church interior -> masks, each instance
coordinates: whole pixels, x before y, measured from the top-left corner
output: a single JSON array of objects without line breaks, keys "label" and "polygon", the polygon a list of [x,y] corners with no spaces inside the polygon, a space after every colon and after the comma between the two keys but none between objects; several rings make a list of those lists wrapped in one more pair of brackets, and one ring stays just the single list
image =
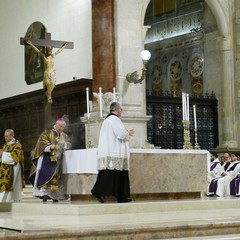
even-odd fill
[{"label": "church interior", "polygon": [[[0,54],[3,60],[0,66],[0,135],[0,146],[4,144],[4,129],[14,129],[16,138],[21,142],[24,152],[24,174],[26,183],[23,202],[0,203],[0,239],[147,239],[240,239],[240,199],[236,197],[210,197],[206,195],[207,177],[210,161],[210,151],[221,155],[225,152],[240,154],[240,90],[240,27],[240,1],[236,0],[46,0],[36,1],[26,0],[1,0],[0,5],[0,28],[2,32]],[[109,104],[114,100],[120,102],[123,108],[122,121],[127,128],[134,128],[136,135],[130,140],[130,183],[133,202],[121,204],[113,202],[111,198],[104,204],[97,203],[92,197],[90,191],[97,174],[95,158],[100,128],[103,120],[109,112]],[[31,167],[31,154],[38,137],[43,130],[50,127],[62,116],[68,119],[66,133],[71,137],[72,149],[65,156],[63,167],[66,190],[72,199],[54,204],[49,202],[45,204],[32,196],[32,187],[28,180]],[[48,88],[43,82],[45,64],[36,52],[27,44],[30,39],[43,53],[50,46],[54,53],[61,49],[55,60],[56,76],[56,83],[52,89],[50,102]],[[73,163],[81,154],[86,161],[77,170]],[[103,94],[103,102],[99,98],[99,93]],[[84,172],[83,168],[91,169]]]}]

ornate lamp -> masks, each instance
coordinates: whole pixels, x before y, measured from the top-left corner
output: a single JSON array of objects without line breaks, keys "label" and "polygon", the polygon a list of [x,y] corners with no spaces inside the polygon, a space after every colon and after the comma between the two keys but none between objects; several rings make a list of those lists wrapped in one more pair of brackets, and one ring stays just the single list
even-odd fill
[{"label": "ornate lamp", "polygon": [[151,57],[151,53],[147,50],[143,50],[141,53],[141,57],[143,62],[142,75],[140,79],[139,76],[139,75],[137,71],[131,72],[133,73],[128,73],[126,76],[126,78],[129,83],[133,83],[135,84],[139,83],[142,84],[142,81],[145,80],[146,77],[147,67],[146,68],[147,63]]}]

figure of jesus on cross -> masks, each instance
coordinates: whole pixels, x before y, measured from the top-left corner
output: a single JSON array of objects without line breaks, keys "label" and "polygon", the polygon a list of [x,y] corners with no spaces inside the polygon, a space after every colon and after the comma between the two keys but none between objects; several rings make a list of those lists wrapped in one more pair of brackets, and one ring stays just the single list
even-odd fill
[{"label": "figure of jesus on cross", "polygon": [[[45,33],[45,37],[46,38],[42,39],[20,38],[20,43],[23,45],[27,44],[28,45],[42,57],[44,64],[43,84],[43,88],[46,90],[47,98],[47,102],[51,104],[52,102],[52,92],[55,86],[56,82],[56,72],[54,67],[55,61],[55,56],[59,54],[63,49],[67,48],[72,49],[73,47],[73,43],[71,42],[65,42],[53,40],[51,40],[51,34],[49,33]],[[59,48],[54,54],[52,51],[53,47],[55,47]],[[45,47],[46,51],[43,51],[41,47]]]},{"label": "figure of jesus on cross", "polygon": [[63,44],[61,48],[59,49],[54,53],[52,53],[52,47],[50,47],[50,46],[46,48],[46,54],[45,54],[34,45],[32,44],[31,40],[27,40],[27,44],[29,44],[36,52],[40,54],[40,55],[43,59],[44,63],[44,71],[43,84],[43,88],[47,90],[47,99],[49,103],[52,103],[52,92],[55,86],[56,82],[56,72],[54,68],[55,59],[54,59],[56,55],[60,53],[63,49],[67,47],[68,44],[67,43]]}]

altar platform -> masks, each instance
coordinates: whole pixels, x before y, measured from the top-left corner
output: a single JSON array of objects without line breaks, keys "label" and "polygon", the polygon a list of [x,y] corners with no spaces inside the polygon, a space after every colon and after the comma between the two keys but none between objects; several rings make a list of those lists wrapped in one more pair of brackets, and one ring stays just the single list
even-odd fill
[{"label": "altar platform", "polygon": [[157,239],[198,240],[202,239],[207,240],[235,240],[240,239],[240,199],[236,198],[211,198],[203,197],[199,199],[171,200],[149,201],[134,201],[130,203],[107,203],[101,204],[94,201],[86,203],[75,201],[63,201],[56,204],[50,201],[45,204],[38,200],[30,196],[32,189],[28,185],[29,194],[25,192],[25,196],[22,203],[0,203],[0,239],[12,240],[13,239],[31,240],[50,239],[54,240],[69,239],[74,240],[78,239],[91,240],[140,240]]},{"label": "altar platform", "polygon": [[[207,174],[210,162],[210,153],[206,150],[189,150],[167,149],[130,149],[130,168],[129,173],[131,194],[133,199],[152,200],[178,198],[199,198],[207,191]],[[91,190],[96,180],[97,174],[97,148],[91,148],[89,149],[71,150],[65,152],[63,163],[63,171],[65,178],[65,184],[68,194],[70,194],[73,200],[88,200],[91,195]]]}]

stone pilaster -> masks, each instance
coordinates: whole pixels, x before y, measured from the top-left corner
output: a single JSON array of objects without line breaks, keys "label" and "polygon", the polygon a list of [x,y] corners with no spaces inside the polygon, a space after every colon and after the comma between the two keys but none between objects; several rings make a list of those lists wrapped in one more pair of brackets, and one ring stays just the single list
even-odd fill
[{"label": "stone pilaster", "polygon": [[234,55],[233,48],[232,37],[226,37],[222,39],[221,45],[222,63],[222,121],[223,143],[224,146],[233,147],[237,147],[236,126],[236,121],[235,102],[234,79]]},{"label": "stone pilaster", "polygon": [[[151,117],[146,115],[146,92],[145,79],[142,84],[136,84],[127,82],[126,75],[135,71],[139,72],[139,79],[141,76],[141,72],[143,65],[140,54],[143,49],[144,51],[144,42],[147,29],[144,25],[144,21],[146,9],[150,0],[135,0],[131,1],[125,0],[115,1],[115,16],[117,17],[115,20],[115,32],[118,37],[118,40],[115,45],[116,55],[116,69],[117,89],[122,95],[122,100],[123,110],[122,117],[124,124],[126,124],[127,128],[133,128],[135,131],[135,135],[130,143],[130,147],[144,147],[146,143],[147,133],[147,121],[149,121]],[[126,6],[128,6],[127,11]]]},{"label": "stone pilaster", "polygon": [[[141,70],[143,66],[140,54],[144,47],[144,41],[147,28],[143,24],[147,6],[150,0],[135,0],[131,1],[125,0],[117,1],[109,0],[105,1],[101,0],[92,0],[93,14],[93,91],[98,93],[98,87],[102,87],[103,93],[112,92],[112,88],[116,86],[116,91],[121,94],[121,102],[123,107],[122,120],[127,129],[135,129],[135,135],[130,142],[130,146],[134,148],[144,147],[146,145],[147,131],[147,122],[152,117],[146,115],[146,106],[145,81],[141,84],[128,83],[126,79],[126,74],[137,70],[141,76]],[[86,127],[86,136],[90,132],[89,136],[93,143],[94,148],[97,146],[100,127],[103,119],[99,119],[98,105],[96,111],[91,113],[90,123],[85,117],[81,118]]]}]

